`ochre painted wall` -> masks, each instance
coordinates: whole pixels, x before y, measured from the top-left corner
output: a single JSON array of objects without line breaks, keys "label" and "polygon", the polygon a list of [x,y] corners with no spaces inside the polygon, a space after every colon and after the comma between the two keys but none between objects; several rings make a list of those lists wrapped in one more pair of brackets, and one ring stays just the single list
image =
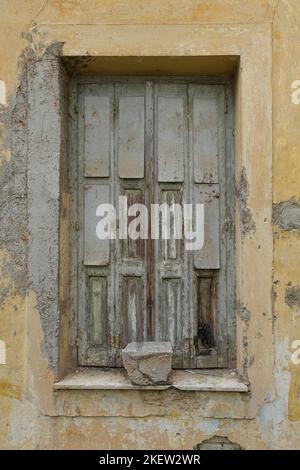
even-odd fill
[{"label": "ochre painted wall", "polygon": [[[213,436],[224,436],[245,448],[257,449],[300,448],[300,365],[291,363],[292,343],[300,338],[300,265],[299,261],[300,231],[300,106],[292,102],[292,83],[300,78],[300,0],[165,0],[72,0],[65,1],[51,0],[1,0],[0,31],[0,100],[0,205],[1,209],[0,244],[0,341],[4,342],[6,350],[6,364],[0,364],[0,448],[190,448]],[[245,54],[244,65],[247,70],[247,60],[257,60],[257,70],[252,70],[251,82],[241,80],[236,87],[249,87],[249,96],[241,100],[241,106],[250,107],[254,95],[258,105],[257,122],[249,122],[258,151],[267,128],[260,120],[259,103],[267,103],[271,110],[272,154],[272,174],[264,176],[272,178],[273,224],[273,247],[267,233],[264,241],[263,221],[255,219],[257,232],[242,243],[268,244],[268,259],[273,259],[273,270],[266,271],[264,255],[259,263],[253,264],[250,257],[245,259],[245,269],[252,280],[262,272],[270,274],[266,285],[257,284],[257,292],[247,292],[247,285],[242,287],[248,297],[251,315],[263,315],[267,319],[244,325],[238,338],[238,348],[242,348],[245,329],[256,346],[246,357],[242,351],[240,362],[246,360],[253,389],[252,397],[222,392],[203,393],[170,391],[165,392],[115,391],[75,391],[53,392],[54,375],[48,364],[36,294],[28,283],[27,270],[27,249],[30,238],[27,225],[26,158],[26,76],[24,72],[31,61],[42,55],[46,47],[55,42],[63,42],[63,56],[80,56],[173,55],[172,41],[176,41],[177,55],[194,55],[202,38],[210,37],[206,53],[219,55],[224,31],[224,42],[232,40],[231,55]],[[260,213],[259,185],[255,183],[255,173],[261,164],[257,155],[251,155],[253,166],[248,162],[249,204],[254,216]],[[255,95],[265,89],[264,63],[259,64],[259,57],[269,52],[271,59],[271,94],[260,98]],[[265,297],[267,306],[272,298],[271,312],[255,312],[255,298]],[[237,143],[237,152],[246,153],[242,134]],[[244,109],[237,109],[237,120],[245,121]],[[258,374],[262,364],[267,374]],[[243,78],[243,62],[238,74]],[[18,139],[10,134],[18,129]]]}]

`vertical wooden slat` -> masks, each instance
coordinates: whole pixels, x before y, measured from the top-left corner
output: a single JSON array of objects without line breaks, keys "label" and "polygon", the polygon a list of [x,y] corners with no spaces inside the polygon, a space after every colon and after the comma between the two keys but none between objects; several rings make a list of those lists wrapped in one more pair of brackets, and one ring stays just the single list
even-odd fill
[{"label": "vertical wooden slat", "polygon": [[101,240],[96,236],[96,228],[97,224],[100,219],[96,215],[96,211],[98,206],[103,203],[110,203],[110,190],[109,185],[87,184],[85,187],[85,200],[84,211],[85,215],[84,234],[84,264],[87,266],[101,266],[109,264],[109,245],[110,241],[109,239]]},{"label": "vertical wooden slat", "polygon": [[[128,238],[121,241],[122,247],[122,253],[123,259],[136,259],[138,258],[143,259],[145,255],[145,239],[139,238],[135,240],[128,236]],[[144,195],[141,189],[131,188],[125,188],[123,194],[127,199],[127,208],[136,204],[144,204]],[[127,221],[126,222],[128,228],[129,224],[137,217],[128,215]],[[141,230],[140,226],[138,230]]]},{"label": "vertical wooden slat", "polygon": [[95,85],[89,87],[84,98],[84,140],[85,162],[85,169],[84,173],[85,177],[108,177],[110,174],[110,153],[111,151],[110,144],[111,120],[112,86],[103,86]]},{"label": "vertical wooden slat", "polygon": [[89,299],[90,321],[90,343],[92,346],[96,346],[104,348],[107,346],[107,337],[108,333],[107,324],[107,280],[105,277],[89,276]]},{"label": "vertical wooden slat", "polygon": [[[145,164],[147,191],[145,191],[145,202],[148,210],[148,214],[151,214],[151,205],[154,201],[155,197],[155,169],[154,144],[154,83],[147,79],[145,89],[146,111],[145,136]],[[145,339],[149,341],[155,338],[155,274],[154,265],[155,259],[154,240],[152,240],[151,235],[152,226],[150,217],[148,228],[148,238],[146,244],[146,258],[145,262],[146,276],[146,311],[145,334]]]},{"label": "vertical wooden slat", "polygon": [[173,351],[173,367],[182,367],[182,325],[183,321],[182,314],[182,282],[180,278],[163,278],[161,286],[161,303],[159,307],[160,311],[159,318],[159,339],[162,341],[169,341],[172,343]]},{"label": "vertical wooden slat", "polygon": [[144,145],[145,123],[145,103],[144,96],[121,96],[119,99],[119,121],[118,138],[119,156],[118,173],[120,178],[144,178]]},{"label": "vertical wooden slat", "polygon": [[194,185],[194,204],[204,204],[204,243],[203,248],[194,252],[194,264],[197,269],[220,269],[220,244],[219,201],[220,193],[218,184],[209,185],[205,184]]},{"label": "vertical wooden slat", "polygon": [[135,341],[143,341],[144,335],[144,330],[143,299],[144,294],[143,281],[140,277],[135,277],[123,276],[123,282],[122,291],[123,295],[121,312],[123,319],[123,348],[130,342]]},{"label": "vertical wooden slat", "polygon": [[[177,189],[161,189],[161,204],[166,205],[170,208],[169,213],[169,232],[170,238],[165,240],[163,239],[160,240],[160,255],[165,262],[168,260],[180,260],[182,253],[182,239],[175,238],[179,236],[180,231],[183,232],[182,209],[182,188]],[[161,213],[161,220],[163,220],[163,214]]]}]

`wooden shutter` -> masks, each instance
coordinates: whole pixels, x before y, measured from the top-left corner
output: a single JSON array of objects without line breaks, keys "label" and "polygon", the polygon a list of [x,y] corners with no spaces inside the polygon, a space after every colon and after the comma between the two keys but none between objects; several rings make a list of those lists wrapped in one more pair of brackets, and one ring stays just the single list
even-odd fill
[{"label": "wooden shutter", "polygon": [[[79,365],[121,366],[121,350],[128,342],[146,340],[146,241],[142,239],[134,240],[99,240],[96,235],[96,228],[99,218],[96,214],[97,206],[102,203],[110,203],[115,207],[118,218],[119,196],[127,196],[129,205],[145,203],[146,186],[145,181],[145,114],[146,104],[145,83],[132,83],[128,81],[83,85],[79,87],[78,107],[79,121],[79,144],[78,187],[79,213],[84,221],[80,231],[79,256],[79,290],[78,294],[79,324]],[[130,222],[130,216],[126,222]]]},{"label": "wooden shutter", "polygon": [[171,340],[173,345],[173,367],[218,367],[218,356],[224,353],[224,344],[219,346],[218,339],[217,322],[226,312],[221,313],[218,298],[220,294],[224,295],[224,290],[220,284],[220,213],[220,202],[224,204],[224,191],[221,195],[220,181],[224,182],[224,142],[225,108],[223,87],[181,83],[155,83],[154,88],[154,96],[155,202],[161,204],[165,202],[183,204],[187,202],[195,204],[204,204],[204,246],[200,251],[186,252],[183,240],[160,240],[155,243],[155,340]]},{"label": "wooden shutter", "polygon": [[113,304],[114,300],[112,259],[113,247],[109,240],[99,240],[96,235],[96,226],[99,219],[96,215],[97,206],[101,203],[113,203],[113,188],[111,183],[112,179],[114,151],[113,133],[114,109],[114,85],[107,83],[99,84],[96,83],[78,87],[78,161],[77,165],[78,181],[78,220],[77,224],[78,232],[78,290],[77,294],[78,304],[78,357],[79,365],[95,365],[106,366],[113,363],[113,351],[111,339],[113,327]]},{"label": "wooden shutter", "polygon": [[[78,344],[80,365],[121,366],[121,350],[130,341],[171,341],[173,346],[173,368],[222,367],[226,365],[227,291],[226,229],[225,90],[223,85],[205,85],[194,82],[165,80],[125,79],[113,80],[98,79],[93,83],[81,83],[78,87],[78,302],[79,325]],[[132,239],[98,240],[95,229],[98,221],[96,209],[102,202],[114,204],[118,216],[119,196],[127,196],[128,205],[145,204],[151,214],[151,203],[181,205],[185,203],[204,204],[204,247],[196,252],[185,250],[185,239],[154,240]],[[174,234],[174,213],[170,211],[171,235]],[[129,223],[134,219],[132,214],[125,222]],[[122,221],[117,220],[117,230]],[[149,222],[149,235],[152,228]]]},{"label": "wooden shutter", "polygon": [[[154,199],[157,204],[182,204],[188,200],[188,120],[187,85],[182,83],[155,83],[154,88],[154,134],[155,186]],[[188,300],[189,296],[189,288],[187,280],[188,260],[184,248],[184,240],[177,240],[173,237],[168,240],[158,239],[155,243],[155,259],[154,264],[155,274],[155,338],[159,341],[171,341],[173,348],[173,367],[188,367],[190,363],[190,325]],[[170,213],[171,237],[175,231],[172,225],[175,216]]]},{"label": "wooden shutter", "polygon": [[204,204],[204,244],[202,249],[192,253],[191,265],[193,284],[190,308],[193,313],[193,348],[192,363],[194,367],[214,367],[223,366],[226,362],[226,342],[220,333],[223,327],[226,331],[226,306],[219,301],[227,296],[224,280],[223,268],[226,264],[226,246],[222,245],[221,232],[225,230],[225,131],[225,94],[223,86],[211,86],[190,84],[188,92],[190,119],[189,137],[190,181],[190,191],[194,204]]}]

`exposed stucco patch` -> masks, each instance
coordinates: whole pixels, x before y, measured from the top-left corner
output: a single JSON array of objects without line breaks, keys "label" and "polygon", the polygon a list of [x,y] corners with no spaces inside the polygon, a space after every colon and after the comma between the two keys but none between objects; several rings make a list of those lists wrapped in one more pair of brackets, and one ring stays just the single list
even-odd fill
[{"label": "exposed stucco patch", "polygon": [[194,447],[194,450],[242,450],[241,446],[238,444],[231,441],[226,437],[222,436],[215,436],[213,437],[203,441],[202,443],[198,444]]},{"label": "exposed stucco patch", "polygon": [[239,203],[240,220],[241,230],[242,236],[244,237],[248,234],[256,231],[256,225],[252,215],[252,213],[248,205],[249,191],[249,187],[245,167],[243,167],[242,170],[238,187],[237,192]]},{"label": "exposed stucco patch", "polygon": [[286,290],[285,297],[285,301],[287,305],[291,308],[297,307],[300,308],[300,287],[298,286],[288,286]]},{"label": "exposed stucco patch", "polygon": [[277,204],[273,204],[272,220],[274,225],[278,225],[282,229],[288,231],[292,230],[296,230],[300,231],[300,202],[296,202],[295,200],[291,199],[290,200],[281,202]]},{"label": "exposed stucco patch", "polygon": [[[6,297],[18,293],[25,294],[26,286],[27,218],[27,96],[27,77],[25,56],[22,55],[20,61],[22,71],[19,80],[19,84],[15,96],[9,98],[7,107],[0,106],[0,124],[6,130],[4,143],[0,149],[2,164],[0,171],[0,211],[1,215],[0,234],[0,245],[1,251],[6,253],[5,262],[1,262],[1,280],[12,279],[10,283],[0,282],[0,305],[2,305]],[[8,147],[11,152],[11,158],[8,162],[5,157],[5,152]]]},{"label": "exposed stucco patch", "polygon": [[250,312],[245,305],[239,302],[237,304],[237,311],[240,317],[243,321],[249,321],[250,319],[251,314]]}]

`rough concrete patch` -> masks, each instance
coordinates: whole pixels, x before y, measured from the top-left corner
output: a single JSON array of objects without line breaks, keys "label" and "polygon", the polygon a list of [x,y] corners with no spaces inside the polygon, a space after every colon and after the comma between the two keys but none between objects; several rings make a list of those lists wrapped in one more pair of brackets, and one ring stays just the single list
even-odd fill
[{"label": "rough concrete patch", "polygon": [[193,449],[196,450],[242,450],[242,447],[238,444],[231,441],[226,437],[220,436],[215,436],[211,438],[206,440],[205,440],[201,443],[196,445]]},{"label": "rough concrete patch", "polygon": [[249,188],[245,167],[243,167],[241,174],[239,185],[237,189],[237,194],[239,202],[240,219],[241,229],[242,236],[244,237],[251,232],[255,232],[256,228],[255,222],[252,215],[251,211],[248,206]]},{"label": "rough concrete patch", "polygon": [[44,334],[44,344],[49,366],[57,372],[59,359],[59,228],[61,169],[61,162],[66,153],[66,147],[64,123],[64,110],[67,106],[64,86],[66,77],[60,58],[63,43],[52,43],[42,56],[29,60],[28,69],[28,203],[28,229],[30,242],[28,248],[28,267],[30,288],[35,291],[37,299],[37,308],[41,318],[41,322]]},{"label": "rough concrete patch", "polygon": [[[59,67],[59,58],[62,48],[62,43],[56,43],[48,47],[42,57],[35,57],[26,49],[22,54],[18,63],[20,70],[19,85],[15,95],[8,100],[8,107],[0,107],[0,124],[3,129],[6,140],[0,152],[4,152],[8,147],[11,152],[11,160],[3,162],[0,172],[0,211],[1,215],[0,234],[0,249],[8,253],[4,263],[0,268],[0,276],[2,280],[0,287],[0,308],[8,296],[18,294],[25,295],[29,281],[37,296],[37,307],[40,313],[45,340],[45,348],[50,366],[54,369],[58,364],[58,327],[59,323],[58,292],[58,249],[54,241],[58,239],[59,211],[59,190],[54,195],[52,189],[59,186],[59,168],[62,149],[60,140],[61,134],[60,109],[56,109],[60,94],[59,83],[60,72]],[[34,127],[39,134],[34,135],[33,128],[29,124],[30,106],[35,105],[35,116]],[[49,139],[44,137],[52,132],[52,141],[58,144],[55,148],[48,149]],[[48,113],[52,107],[56,112],[49,121]],[[34,83],[40,83],[39,89],[34,89]],[[43,68],[44,72],[43,78],[38,74]],[[31,93],[31,103],[29,97],[29,89]],[[8,278],[11,282],[2,282]],[[51,106],[46,107],[51,99]],[[51,179],[57,174],[56,180]],[[47,218],[47,214],[54,216]],[[45,222],[49,221],[49,228]]]},{"label": "rough concrete patch", "polygon": [[278,225],[282,229],[288,231],[292,230],[296,230],[300,231],[300,202],[296,202],[295,200],[289,199],[291,200],[281,202],[277,204],[273,204],[272,219],[274,225]]},{"label": "rough concrete patch", "polygon": [[300,287],[298,286],[294,286],[290,287],[287,287],[285,297],[285,301],[287,305],[291,308],[297,307],[300,308]]},{"label": "rough concrete patch", "polygon": [[0,211],[1,215],[0,234],[0,247],[9,254],[1,269],[1,278],[9,277],[12,281],[0,291],[0,306],[4,301],[6,297],[18,293],[25,294],[26,286],[27,226],[27,75],[25,54],[22,54],[19,62],[21,66],[21,73],[19,77],[19,84],[15,96],[11,96],[8,101],[8,108],[0,107],[0,125],[5,130],[5,143],[0,150],[2,154],[8,147],[11,152],[11,160],[3,163],[0,170]]}]

